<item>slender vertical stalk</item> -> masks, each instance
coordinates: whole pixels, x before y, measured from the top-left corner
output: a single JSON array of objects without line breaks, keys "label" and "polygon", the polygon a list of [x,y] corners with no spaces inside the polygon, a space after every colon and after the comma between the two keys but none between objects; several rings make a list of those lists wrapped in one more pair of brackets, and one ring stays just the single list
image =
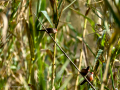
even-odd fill
[{"label": "slender vertical stalk", "polygon": [[[82,55],[84,53],[81,52],[80,56],[79,67],[78,67],[80,71],[81,67]],[[79,71],[78,74],[75,85],[75,90],[77,90],[77,88],[79,77]]]},{"label": "slender vertical stalk", "polygon": [[[86,53],[87,55],[86,49],[86,47],[83,41],[83,50],[82,48],[82,50],[83,56],[85,60],[85,65],[87,68],[87,60]],[[85,35],[86,31],[87,21],[86,17],[84,21],[83,34],[83,40],[84,40]],[[85,16],[87,16],[89,12],[90,9],[88,9],[85,14]],[[87,4],[88,2],[88,5],[91,1],[92,0],[88,0]]]},{"label": "slender vertical stalk", "polygon": [[[52,84],[52,90],[55,90],[54,84],[55,74],[55,61],[56,49],[56,43],[54,43],[54,53],[52,65],[52,82],[51,80]],[[56,36],[57,32],[54,36],[55,42],[56,40]]]},{"label": "slender vertical stalk", "polygon": [[[80,55],[79,70],[80,70],[81,67],[82,57],[83,56],[85,60],[85,65],[87,68],[87,62],[86,51],[86,47],[84,43],[84,41],[82,45],[83,45],[83,48]],[[86,29],[87,23],[87,19],[85,18],[84,22],[83,33],[83,40],[84,40]],[[79,76],[77,76],[75,87],[75,90],[77,90],[78,80],[79,80]],[[90,0],[88,0],[88,5],[90,2]],[[86,17],[88,15],[87,11],[86,10],[87,15],[86,13]],[[78,73],[79,75],[79,72]]]},{"label": "slender vertical stalk", "polygon": [[[79,70],[80,70],[81,67],[82,57],[83,56],[85,60],[85,65],[87,68],[87,61],[86,52],[86,48],[84,42],[83,43],[83,48],[80,55]],[[86,29],[87,24],[87,20],[86,17],[84,21],[83,34],[83,40],[84,40]],[[77,76],[75,87],[75,90],[77,90],[78,80],[79,80],[79,76]],[[91,0],[88,0],[88,4],[89,4]],[[88,11],[85,12],[87,13],[86,16],[88,15]],[[79,75],[79,72],[78,73]]]},{"label": "slender vertical stalk", "polygon": [[111,55],[111,51],[113,46],[111,44],[109,51],[108,59],[106,64],[106,68],[104,72],[103,78],[101,86],[101,89],[99,90],[104,90],[104,84],[106,83],[106,79],[108,71],[110,60]]},{"label": "slender vertical stalk", "polygon": [[[53,22],[55,26],[56,29],[57,27],[59,22],[58,19],[59,15],[58,14],[57,1],[55,0],[50,0],[51,5],[53,10]],[[55,44],[56,40],[56,35],[58,34],[55,34],[54,37],[55,42],[54,43],[54,53],[52,63],[52,77],[51,82],[52,90],[55,90],[54,82],[55,76],[55,63],[56,49],[56,42]]]}]

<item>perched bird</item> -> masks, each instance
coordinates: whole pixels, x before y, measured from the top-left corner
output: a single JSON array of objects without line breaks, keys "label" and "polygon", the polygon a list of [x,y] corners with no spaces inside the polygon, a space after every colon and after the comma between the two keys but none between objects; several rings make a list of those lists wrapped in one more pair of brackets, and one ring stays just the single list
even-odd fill
[{"label": "perched bird", "polygon": [[57,29],[55,28],[46,28],[46,30],[44,29],[38,31],[46,31],[47,29],[48,33],[57,33]]},{"label": "perched bird", "polygon": [[86,69],[82,69],[80,73],[82,74],[80,75],[86,76],[90,70],[89,67],[90,69],[89,65]]},{"label": "perched bird", "polygon": [[[93,72],[89,73],[86,77],[90,82],[93,80]],[[83,83],[82,81],[80,85],[83,85],[86,81],[87,80],[83,80]]]}]

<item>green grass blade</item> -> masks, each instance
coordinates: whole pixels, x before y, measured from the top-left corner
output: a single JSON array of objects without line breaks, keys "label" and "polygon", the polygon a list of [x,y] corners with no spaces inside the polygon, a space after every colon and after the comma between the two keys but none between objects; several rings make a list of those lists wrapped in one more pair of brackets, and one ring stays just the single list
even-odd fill
[{"label": "green grass blade", "polygon": [[61,69],[57,74],[56,76],[56,80],[60,79],[62,75],[62,74],[69,63],[71,61],[67,60],[63,65]]},{"label": "green grass blade", "polygon": [[53,28],[53,25],[51,21],[49,16],[46,11],[41,11],[42,13],[51,25]]},{"label": "green grass blade", "polygon": [[60,88],[59,90],[64,90],[67,85],[70,81],[72,79],[73,75],[70,75],[70,76],[66,78],[64,83],[63,84]]},{"label": "green grass blade", "polygon": [[114,81],[113,76],[111,65],[108,66],[110,66],[110,70],[112,83],[113,90],[115,89],[114,85]]},{"label": "green grass blade", "polygon": [[67,6],[62,10],[64,11],[74,3],[75,3],[76,0],[73,1]]}]

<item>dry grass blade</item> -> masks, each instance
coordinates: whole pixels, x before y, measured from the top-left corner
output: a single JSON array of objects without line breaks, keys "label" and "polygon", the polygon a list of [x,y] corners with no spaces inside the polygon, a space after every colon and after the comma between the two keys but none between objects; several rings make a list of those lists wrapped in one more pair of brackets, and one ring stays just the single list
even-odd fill
[{"label": "dry grass blade", "polygon": [[[4,13],[0,13],[0,19],[2,19],[3,21],[3,26],[4,24],[2,31],[2,35],[3,39],[2,42],[5,43],[6,42],[6,38],[8,26],[8,20],[5,14]],[[0,20],[0,21],[1,21],[2,20]]]}]

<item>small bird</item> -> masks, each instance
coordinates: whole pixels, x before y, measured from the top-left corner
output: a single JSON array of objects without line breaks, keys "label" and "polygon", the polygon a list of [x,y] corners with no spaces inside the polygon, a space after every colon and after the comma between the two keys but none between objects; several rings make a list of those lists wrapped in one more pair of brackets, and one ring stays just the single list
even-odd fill
[{"label": "small bird", "polygon": [[86,76],[90,70],[89,67],[90,69],[89,65],[86,69],[82,69],[80,73],[81,73],[82,76]]},{"label": "small bird", "polygon": [[44,29],[38,31],[46,31],[47,29],[48,33],[57,33],[57,29],[55,28],[46,28],[46,30]]},{"label": "small bird", "polygon": [[[93,72],[89,73],[86,77],[90,82],[93,80]],[[83,85],[86,81],[87,80],[83,80],[80,85]]]}]

